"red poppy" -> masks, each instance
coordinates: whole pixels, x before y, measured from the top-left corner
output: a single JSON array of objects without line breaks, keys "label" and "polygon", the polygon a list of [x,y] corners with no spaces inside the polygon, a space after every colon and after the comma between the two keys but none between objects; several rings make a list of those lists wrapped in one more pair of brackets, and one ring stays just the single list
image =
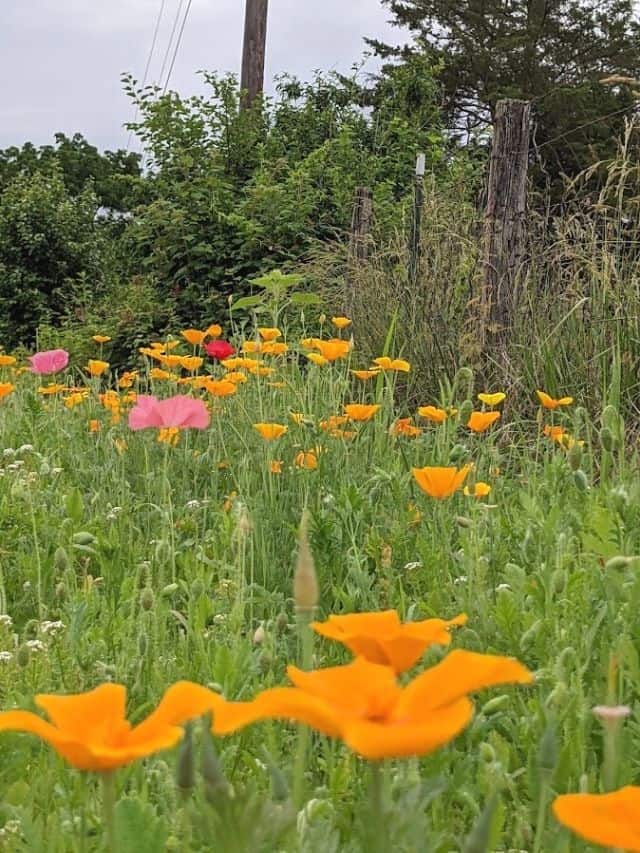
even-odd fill
[{"label": "red poppy", "polygon": [[223,340],[213,340],[205,345],[204,349],[209,356],[217,360],[223,360],[230,357],[236,353],[236,349],[229,343]]}]

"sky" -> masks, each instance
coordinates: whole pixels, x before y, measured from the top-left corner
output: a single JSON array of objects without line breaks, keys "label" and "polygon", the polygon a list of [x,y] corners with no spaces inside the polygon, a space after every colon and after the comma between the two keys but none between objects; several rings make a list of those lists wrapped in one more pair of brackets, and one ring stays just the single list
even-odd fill
[{"label": "sky", "polygon": [[[121,86],[121,73],[129,72],[142,81],[162,0],[0,0],[0,149],[30,141],[37,145],[52,143],[54,132],[81,132],[94,146],[110,149],[126,146],[128,134],[122,125],[133,118],[134,111]],[[266,73],[268,90],[275,74],[286,71],[308,79],[316,69],[348,71],[365,49],[363,36],[381,37],[394,43],[401,40],[401,32],[388,23],[389,13],[377,0],[270,0]],[[169,86],[185,96],[199,90],[198,69],[239,72],[245,0],[191,0],[191,8]],[[180,0],[166,0],[148,82],[157,81]],[[375,70],[375,60],[370,60],[366,68]]]}]

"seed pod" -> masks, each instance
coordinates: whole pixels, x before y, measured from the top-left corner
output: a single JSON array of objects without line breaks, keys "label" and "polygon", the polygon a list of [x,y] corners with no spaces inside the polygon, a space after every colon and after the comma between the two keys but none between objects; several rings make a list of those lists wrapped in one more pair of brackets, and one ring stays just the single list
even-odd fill
[{"label": "seed pod", "polygon": [[171,597],[179,588],[178,583],[172,583],[167,585],[163,588],[161,592],[161,596],[166,597]]},{"label": "seed pod", "polygon": [[138,651],[141,658],[144,658],[148,649],[148,637],[146,633],[142,632],[138,637]]}]

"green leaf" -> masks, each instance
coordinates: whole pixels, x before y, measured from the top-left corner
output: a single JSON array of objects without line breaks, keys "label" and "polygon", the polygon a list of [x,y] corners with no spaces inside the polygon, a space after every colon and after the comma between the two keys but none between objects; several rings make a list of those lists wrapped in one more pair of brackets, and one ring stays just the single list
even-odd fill
[{"label": "green leaf", "polygon": [[168,833],[165,822],[157,817],[153,808],[147,803],[143,803],[137,798],[128,797],[120,800],[115,807],[115,834],[119,853],[161,853],[165,852]]},{"label": "green leaf", "polygon": [[298,306],[305,306],[318,305],[322,304],[322,298],[316,294],[297,292],[290,295],[291,304]]},{"label": "green leaf", "polygon": [[263,301],[263,294],[250,296],[242,297],[231,304],[230,309],[231,311],[244,310],[260,305]]}]

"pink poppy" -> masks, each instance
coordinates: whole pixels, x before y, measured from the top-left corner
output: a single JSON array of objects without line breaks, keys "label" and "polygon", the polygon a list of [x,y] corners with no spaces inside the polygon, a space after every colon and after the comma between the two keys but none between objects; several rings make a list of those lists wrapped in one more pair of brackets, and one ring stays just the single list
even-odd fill
[{"label": "pink poppy", "polygon": [[166,429],[171,428],[184,429],[189,428],[204,429],[209,425],[210,415],[203,401],[182,395],[178,395],[164,400],[159,400],[153,396],[139,395],[136,404],[130,411],[128,420],[129,426],[132,430],[140,430],[148,428]]},{"label": "pink poppy", "polygon": [[69,353],[63,349],[58,349],[54,350],[39,352],[28,358],[31,363],[31,372],[38,374],[43,375],[56,373],[66,368],[69,362]]},{"label": "pink poppy", "polygon": [[207,354],[214,359],[219,360],[227,359],[236,353],[236,349],[229,343],[223,340],[215,340],[206,344],[204,348]]}]

